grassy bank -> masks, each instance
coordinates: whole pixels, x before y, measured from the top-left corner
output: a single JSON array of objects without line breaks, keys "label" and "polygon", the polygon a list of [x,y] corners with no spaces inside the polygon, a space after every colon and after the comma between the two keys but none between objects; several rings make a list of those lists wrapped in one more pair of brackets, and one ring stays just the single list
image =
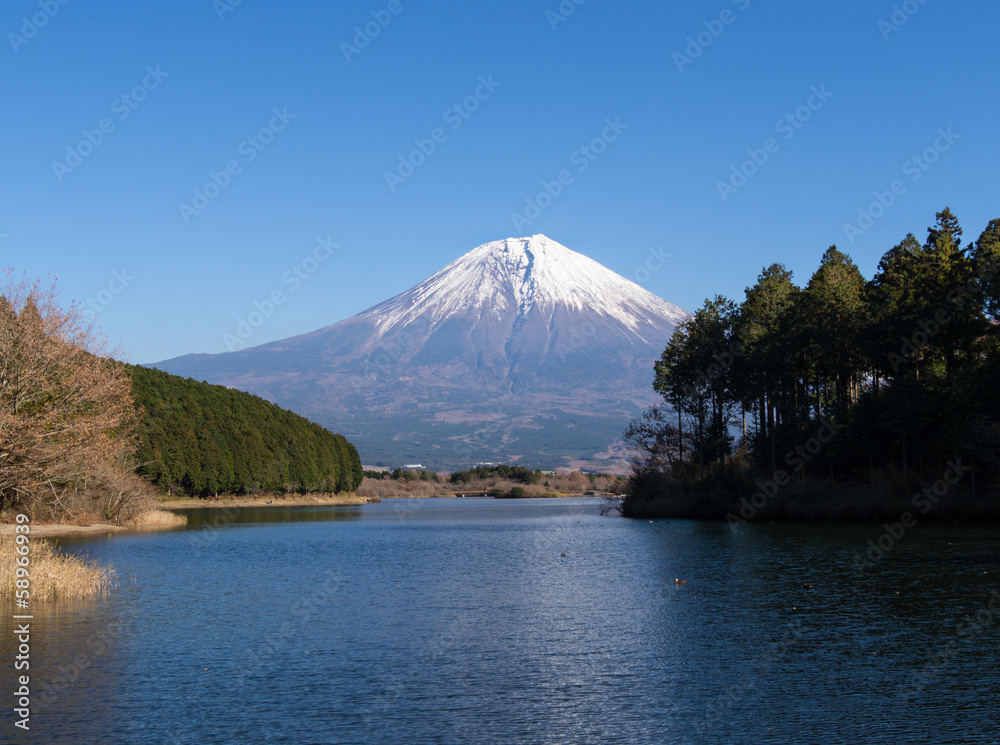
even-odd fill
[{"label": "grassy bank", "polygon": [[[64,554],[46,541],[32,538],[30,542],[29,564],[27,568],[30,575],[29,603],[92,598],[106,594],[115,583],[115,570],[87,562],[77,557]],[[0,538],[0,601],[14,599],[18,569],[15,537],[3,534]]]}]

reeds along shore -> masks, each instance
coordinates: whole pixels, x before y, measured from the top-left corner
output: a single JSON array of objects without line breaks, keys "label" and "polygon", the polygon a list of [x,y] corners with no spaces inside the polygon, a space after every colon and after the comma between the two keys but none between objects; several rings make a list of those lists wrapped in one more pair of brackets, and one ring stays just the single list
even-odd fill
[{"label": "reeds along shore", "polygon": [[167,530],[184,527],[187,523],[187,518],[181,515],[165,510],[156,509],[144,512],[138,515],[133,522],[133,526],[139,530]]},{"label": "reeds along shore", "polygon": [[[115,574],[113,569],[86,562],[78,557],[63,554],[50,543],[39,539],[30,539],[28,558],[29,602],[33,603],[57,600],[74,600],[92,598],[106,594],[114,586]],[[5,601],[13,600],[17,586],[18,553],[15,536],[0,536],[0,600]]]}]

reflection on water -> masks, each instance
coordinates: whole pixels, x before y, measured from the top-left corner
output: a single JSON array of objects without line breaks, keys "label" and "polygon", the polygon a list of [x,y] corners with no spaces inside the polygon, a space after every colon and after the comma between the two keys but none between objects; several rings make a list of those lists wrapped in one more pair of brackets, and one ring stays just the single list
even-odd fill
[{"label": "reflection on water", "polygon": [[[189,530],[64,543],[66,548],[115,565],[126,579],[110,599],[38,612],[33,641],[33,688],[59,679],[82,654],[87,660],[34,723],[46,743],[577,743],[998,742],[1000,623],[1000,593],[1000,528],[931,528],[912,532],[863,576],[856,569],[853,556],[881,531],[868,527],[729,526],[685,521],[642,522],[600,517],[594,500],[396,500],[362,506],[189,511]],[[0,621],[3,660],[12,659],[7,611]]]},{"label": "reflection on water", "polygon": [[361,505],[300,507],[277,505],[260,507],[256,506],[238,507],[177,509],[173,511],[188,518],[188,528],[196,529],[205,526],[219,527],[231,524],[242,525],[269,523],[312,522],[324,522],[357,519],[362,515]]}]

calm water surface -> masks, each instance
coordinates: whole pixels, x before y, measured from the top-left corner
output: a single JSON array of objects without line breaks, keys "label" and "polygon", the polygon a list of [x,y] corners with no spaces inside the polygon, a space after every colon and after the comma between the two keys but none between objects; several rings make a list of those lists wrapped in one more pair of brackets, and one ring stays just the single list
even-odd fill
[{"label": "calm water surface", "polygon": [[[192,511],[190,530],[63,543],[65,549],[117,567],[121,585],[106,601],[35,608],[31,674],[37,711],[28,737],[12,729],[9,707],[0,741],[61,743],[393,743],[1000,743],[1000,528],[940,527],[913,531],[863,576],[853,558],[882,533],[878,527],[730,526],[686,521],[636,521],[600,517],[596,500],[451,500],[394,500],[359,507]],[[11,609],[0,620],[4,691],[13,691]]]}]

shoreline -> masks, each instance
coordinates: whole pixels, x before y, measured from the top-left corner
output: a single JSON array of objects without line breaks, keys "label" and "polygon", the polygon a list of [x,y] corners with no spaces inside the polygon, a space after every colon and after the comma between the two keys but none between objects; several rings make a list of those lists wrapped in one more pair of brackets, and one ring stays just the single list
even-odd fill
[{"label": "shoreline", "polygon": [[[132,526],[123,526],[99,523],[88,525],[82,525],[51,523],[31,523],[29,536],[41,538],[52,538],[76,535],[105,533],[109,535],[130,532],[150,532],[152,529]],[[0,536],[14,536],[16,524],[12,523],[0,524]]]},{"label": "shoreline", "polygon": [[205,498],[191,497],[171,498],[155,502],[155,509],[208,509],[230,507],[276,507],[283,506],[292,507],[321,505],[334,506],[353,506],[367,503],[367,497],[347,495],[321,496],[307,496],[298,495],[294,497],[284,498],[275,496],[263,497],[237,497]]},{"label": "shoreline", "polygon": [[[253,507],[267,508],[321,506],[355,506],[378,502],[371,498],[353,495],[337,495],[333,496],[299,496],[288,498],[274,497],[235,497],[208,499],[193,497],[171,498],[156,502],[149,512],[191,509],[216,509]],[[65,523],[30,523],[30,535],[41,538],[53,538],[83,535],[142,533],[179,529],[177,526],[117,525],[106,523],[95,523],[84,525]],[[404,494],[380,497],[383,500],[406,499],[432,499],[436,498],[461,499],[455,492],[430,495],[412,495]],[[512,501],[546,498],[565,498],[594,496],[582,494],[547,494],[517,498],[491,497],[477,499],[499,499],[503,501]],[[0,536],[14,535],[16,523],[0,523]]]}]

